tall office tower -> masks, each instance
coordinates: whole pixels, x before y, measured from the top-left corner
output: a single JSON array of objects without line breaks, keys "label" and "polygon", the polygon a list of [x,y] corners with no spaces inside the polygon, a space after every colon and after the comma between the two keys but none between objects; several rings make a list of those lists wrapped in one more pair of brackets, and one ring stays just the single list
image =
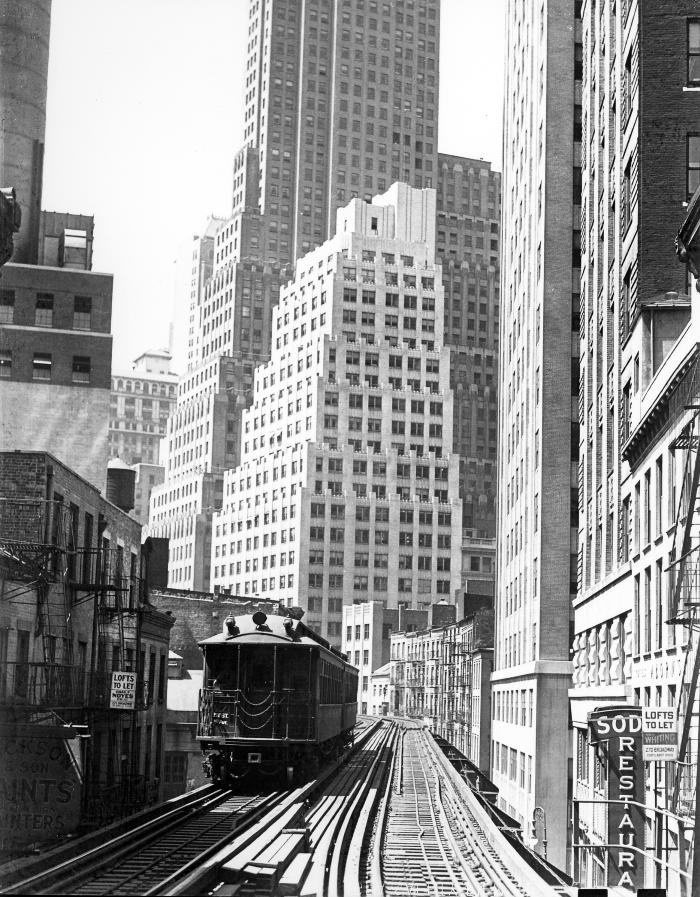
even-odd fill
[{"label": "tall office tower", "polygon": [[2,129],[0,133],[0,187],[14,187],[22,212],[22,227],[15,236],[13,258],[16,263],[35,265],[38,259],[45,128],[51,6],[51,0],[0,0],[0,107],[2,111]]},{"label": "tall office tower", "polygon": [[449,385],[449,349],[444,348],[442,271],[435,261],[435,192],[397,184],[369,204],[356,199],[338,213],[337,236],[298,261],[294,280],[283,288],[273,319],[274,347],[270,361],[256,370],[253,405],[244,412],[241,465],[224,475],[223,509],[214,515],[212,585],[240,594],[271,595],[307,608],[310,624],[340,645],[343,606],[357,600],[384,600],[389,607],[427,608],[441,598],[451,599],[460,584],[461,503],[458,497],[458,459],[452,455],[452,395]]},{"label": "tall office tower", "polygon": [[202,234],[194,237],[177,261],[177,280],[187,306],[187,329],[186,364],[188,371],[200,355],[201,349],[202,327],[201,316],[206,284],[213,273],[214,263],[214,248],[216,233],[219,227],[225,223],[226,219],[210,216],[205,224]]},{"label": "tall office tower", "polygon": [[[169,419],[161,450],[166,480],[151,491],[149,519],[149,535],[169,537],[169,587],[207,591],[210,585],[211,523],[214,508],[221,505],[224,472],[239,462],[241,413],[249,403],[255,367],[269,358],[272,310],[277,301],[285,270],[264,261],[265,225],[259,213],[245,210],[219,225],[213,239],[213,259],[209,258],[208,236],[199,244],[192,277],[199,295],[192,307],[195,320],[188,370],[179,380],[176,406]],[[213,264],[213,275],[205,282],[196,267]]]},{"label": "tall office tower", "polygon": [[567,693],[571,679],[570,628],[576,589],[577,490],[578,424],[576,418],[578,382],[579,237],[579,74],[575,61],[580,50],[580,19],[575,18],[577,7],[568,0],[548,0],[536,5],[509,0],[507,16],[502,243],[508,262],[502,266],[499,401],[499,451],[498,544],[492,772],[504,807],[529,827],[536,807],[540,851],[546,823],[547,857],[561,868],[566,868],[571,742]]},{"label": "tall office tower", "polygon": [[465,547],[471,542],[495,537],[496,517],[497,384],[498,380],[501,176],[487,162],[439,153],[436,258],[442,267],[445,296],[444,324],[445,344],[451,346],[451,386],[454,396],[454,435],[453,452],[460,457],[460,495],[462,499]]},{"label": "tall office tower", "polygon": [[[288,264],[331,236],[337,208],[353,197],[368,199],[398,179],[420,186],[434,186],[437,170],[439,0],[419,0],[401,5],[373,0],[365,4],[346,4],[341,10],[329,0],[250,0],[245,90],[244,145],[234,159],[232,217],[214,230],[214,272],[205,285],[188,337],[188,374],[183,378],[169,441],[169,465],[165,483],[152,493],[155,531],[171,537],[171,586],[209,588],[209,555],[194,557],[194,542],[177,545],[173,533],[201,531],[204,545],[210,537],[211,511],[204,513],[198,501],[195,514],[199,524],[177,504],[196,488],[215,498],[220,494],[222,470],[239,463],[240,411],[249,404],[253,368],[270,357],[271,317]],[[210,416],[192,427],[192,407],[204,400]],[[224,394],[230,399],[224,420],[210,417]],[[178,482],[188,464],[198,482]],[[197,370],[209,384],[206,402],[201,391]],[[204,454],[212,455],[206,466],[199,463]],[[227,369],[211,376],[216,365]],[[203,476],[214,477],[205,487]]]},{"label": "tall office tower", "polygon": [[[687,611],[674,607],[674,560],[688,554],[676,516],[688,506],[687,458],[695,450],[684,429],[697,405],[698,315],[692,323],[686,271],[674,259],[673,242],[683,217],[683,204],[698,186],[700,174],[700,19],[697,1],[685,0],[673,4],[592,2],[583,0],[583,90],[580,389],[579,536],[579,592],[575,609],[574,678],[571,700],[575,739],[575,842],[591,845],[575,855],[581,883],[638,886],[651,886],[668,886],[668,893],[682,893],[676,869],[690,853],[679,828],[692,828],[695,784],[672,763],[652,762],[647,768],[647,782],[637,774],[631,799],[647,803],[647,824],[656,819],[644,860],[631,850],[629,863],[606,845],[617,844],[620,818],[611,807],[606,825],[595,824],[602,808],[587,802],[621,798],[616,776],[601,777],[600,753],[589,736],[588,713],[593,707],[628,705],[676,707],[683,723],[693,664],[684,660],[688,630],[677,624]],[[644,819],[642,814],[623,830],[628,845],[644,848]],[[686,761],[696,758],[696,723]],[[672,810],[673,816],[655,814],[654,809]]]},{"label": "tall office tower", "polygon": [[437,170],[437,140],[440,0],[420,0],[398,4],[380,0],[339,4],[326,0],[250,0],[245,90],[244,139],[247,151],[237,156],[234,181],[234,210],[242,204],[247,181],[260,182],[259,209],[266,217],[270,233],[269,250],[281,264],[290,262],[333,235],[336,209],[353,197],[369,199],[398,179],[419,186],[435,186]]}]

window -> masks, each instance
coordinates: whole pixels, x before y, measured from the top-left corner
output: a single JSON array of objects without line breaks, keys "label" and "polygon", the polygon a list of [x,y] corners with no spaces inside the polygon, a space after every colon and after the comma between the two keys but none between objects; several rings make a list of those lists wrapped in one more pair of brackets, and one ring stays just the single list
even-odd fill
[{"label": "window", "polygon": [[12,324],[14,320],[14,313],[15,295],[14,290],[4,289],[0,289],[0,323],[7,324]]},{"label": "window", "polygon": [[90,383],[91,362],[89,357],[81,356],[73,356],[72,371],[72,383]]},{"label": "window", "polygon": [[691,197],[700,184],[700,134],[688,135],[687,142],[687,182],[688,198]]},{"label": "window", "polygon": [[91,297],[81,296],[75,295],[74,304],[73,329],[89,330],[91,326],[91,308],[92,302]]},{"label": "window", "polygon": [[8,350],[0,350],[0,378],[4,378],[6,379],[11,378],[12,368],[12,353]]},{"label": "window", "polygon": [[53,327],[53,318],[54,298],[53,294],[47,293],[37,293],[35,316],[35,325],[40,326]]},{"label": "window", "polygon": [[33,380],[51,380],[52,360],[52,355],[49,353],[34,353],[33,362]]},{"label": "window", "polygon": [[689,19],[687,25],[687,81],[688,85],[696,85],[700,86],[700,19]]}]

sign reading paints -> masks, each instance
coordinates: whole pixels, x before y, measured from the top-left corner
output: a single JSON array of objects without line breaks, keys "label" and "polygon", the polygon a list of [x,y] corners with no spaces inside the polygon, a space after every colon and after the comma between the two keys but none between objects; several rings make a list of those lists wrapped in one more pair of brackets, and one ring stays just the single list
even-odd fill
[{"label": "sign reading paints", "polygon": [[129,672],[114,671],[112,674],[112,680],[110,698],[110,709],[120,709],[127,710],[134,709],[135,705],[136,687],[137,673]]},{"label": "sign reading paints", "polygon": [[671,761],[677,759],[678,747],[677,743],[678,733],[676,707],[642,707],[643,761]]}]

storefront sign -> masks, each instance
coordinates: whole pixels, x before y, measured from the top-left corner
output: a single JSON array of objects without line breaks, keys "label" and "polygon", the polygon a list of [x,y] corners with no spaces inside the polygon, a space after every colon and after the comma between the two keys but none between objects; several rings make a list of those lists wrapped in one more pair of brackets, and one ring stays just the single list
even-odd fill
[{"label": "storefront sign", "polygon": [[643,854],[631,848],[644,848],[644,815],[642,807],[635,805],[644,801],[644,769],[642,745],[642,708],[628,705],[597,709],[589,714],[590,740],[607,756],[609,773],[608,790],[608,852],[608,884],[612,886],[640,887],[644,885],[644,869]]},{"label": "storefront sign", "polygon": [[136,686],[137,674],[132,672],[126,672],[116,671],[112,673],[112,680],[110,698],[110,709],[120,709],[125,710],[134,709],[135,705]]},{"label": "storefront sign", "polygon": [[678,741],[677,716],[675,707],[643,707],[642,712],[643,752],[643,761],[676,761],[678,752]]}]

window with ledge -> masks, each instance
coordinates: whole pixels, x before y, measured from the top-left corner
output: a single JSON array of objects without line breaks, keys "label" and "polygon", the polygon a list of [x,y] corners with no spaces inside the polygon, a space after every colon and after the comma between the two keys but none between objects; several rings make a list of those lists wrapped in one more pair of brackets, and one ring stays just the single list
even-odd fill
[{"label": "window with ledge", "polygon": [[92,301],[91,297],[75,295],[74,302],[73,329],[90,330],[91,326],[91,319]]},{"label": "window with ledge", "polygon": [[83,356],[73,356],[72,369],[72,383],[90,383],[91,365],[91,361],[89,357]]},{"label": "window with ledge", "polygon": [[49,353],[34,353],[33,360],[33,380],[39,380],[50,381],[52,369],[52,355]]},{"label": "window with ledge", "polygon": [[53,327],[54,295],[49,293],[37,293],[35,312],[35,326]]},{"label": "window with ledge", "polygon": [[688,86],[700,86],[700,19],[689,19],[687,25],[687,82]]},{"label": "window with ledge", "polygon": [[688,199],[690,199],[700,184],[700,134],[690,134],[687,138],[687,189]]},{"label": "window with ledge", "polygon": [[0,323],[5,324],[12,324],[14,321],[14,316],[15,294],[14,290],[4,289],[0,289]]}]

